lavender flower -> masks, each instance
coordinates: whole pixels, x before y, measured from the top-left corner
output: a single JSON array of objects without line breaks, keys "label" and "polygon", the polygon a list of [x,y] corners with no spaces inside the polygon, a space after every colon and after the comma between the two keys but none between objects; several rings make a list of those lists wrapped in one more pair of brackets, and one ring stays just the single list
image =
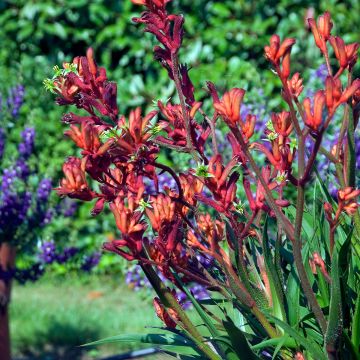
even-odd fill
[{"label": "lavender flower", "polygon": [[128,270],[125,277],[125,281],[127,285],[135,291],[137,291],[144,287],[147,288],[151,288],[151,285],[147,278],[144,275],[140,266],[139,265],[135,265]]},{"label": "lavender flower", "polygon": [[57,205],[55,209],[57,214],[59,215],[63,215],[65,217],[72,217],[75,213],[77,209],[78,205],[77,202],[69,198],[65,198],[61,200],[60,204]]},{"label": "lavender flower", "polygon": [[93,254],[85,256],[83,262],[81,266],[81,269],[86,272],[90,272],[92,269],[98,265],[101,257],[101,253],[97,252],[94,252]]},{"label": "lavender flower", "polygon": [[[194,297],[197,301],[207,299],[211,298],[210,297],[206,289],[206,288],[201,285],[197,284],[193,285],[195,286],[190,287],[190,292],[192,293]],[[188,299],[186,294],[182,292],[178,291],[177,296],[179,300],[179,302],[185,310],[186,310],[192,307],[192,302]]]},{"label": "lavender flower", "polygon": [[24,101],[25,90],[23,85],[18,85],[14,87],[10,90],[9,98],[8,96],[7,101],[7,106],[9,111],[11,115],[14,119],[18,117],[20,110],[21,106],[23,105]]},{"label": "lavender flower", "polygon": [[28,159],[31,155],[33,151],[34,148],[35,130],[34,128],[27,127],[21,132],[22,142],[19,144],[18,149],[19,153],[24,159]]},{"label": "lavender flower", "polygon": [[15,170],[17,175],[19,179],[26,180],[30,174],[30,170],[28,165],[24,159],[20,158],[16,161],[15,166]]},{"label": "lavender flower", "polygon": [[0,202],[0,235],[2,234],[8,236],[14,236],[17,230],[24,222],[29,209],[31,205],[32,196],[30,192],[26,192],[19,194],[8,191],[1,195]]},{"label": "lavender flower", "polygon": [[65,263],[75,256],[79,251],[79,249],[75,247],[66,247],[68,248],[64,248],[63,252],[61,254],[57,254],[56,256],[56,260],[59,264],[63,264]]},{"label": "lavender flower", "polygon": [[44,202],[48,201],[52,188],[51,179],[47,178],[45,178],[41,180],[38,186],[37,193],[37,197],[38,201],[43,202]]},{"label": "lavender flower", "polygon": [[[172,189],[176,188],[176,182],[166,171],[158,176],[159,187],[159,191],[162,192],[164,191],[165,187]],[[152,194],[157,192],[154,186],[152,181],[146,181],[145,186],[147,193]]]},{"label": "lavender flower", "polygon": [[53,263],[56,259],[56,248],[55,244],[53,240],[49,241],[47,241],[42,243],[39,248],[40,252],[39,253],[39,259],[44,263],[49,264]]},{"label": "lavender flower", "polygon": [[45,270],[42,263],[34,263],[34,264],[29,267],[30,268],[22,269],[14,269],[14,277],[19,283],[24,284],[28,281],[34,282],[36,281],[44,274]]}]

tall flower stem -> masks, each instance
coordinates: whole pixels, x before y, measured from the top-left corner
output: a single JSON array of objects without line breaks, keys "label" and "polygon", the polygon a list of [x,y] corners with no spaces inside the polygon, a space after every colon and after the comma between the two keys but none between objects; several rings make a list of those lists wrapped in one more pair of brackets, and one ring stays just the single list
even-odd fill
[{"label": "tall flower stem", "polygon": [[206,343],[206,341],[198,331],[196,327],[192,323],[185,312],[180,305],[176,300],[173,295],[170,291],[164,284],[158,276],[151,266],[143,264],[141,266],[146,276],[159,296],[165,307],[173,309],[177,313],[184,328],[195,340],[199,349],[208,359],[213,360],[222,360]]},{"label": "tall flower stem", "polygon": [[269,187],[262,175],[261,171],[255,162],[241,133],[237,128],[232,127],[231,129],[235,137],[239,143],[245,155],[249,162],[251,168],[255,173],[260,182],[264,189],[265,193],[265,197],[270,207],[274,212],[276,217],[283,227],[286,233],[290,240],[294,240],[294,227],[287,218],[282,212],[277,205]]},{"label": "tall flower stem", "polygon": [[[295,229],[294,234],[295,238],[293,242],[293,253],[296,267],[298,271],[300,282],[310,306],[323,332],[326,332],[327,325],[325,317],[318,303],[307,275],[304,265],[301,251],[302,247],[301,231],[302,227],[305,199],[305,183],[300,181],[297,187],[297,199],[295,223]],[[302,134],[298,140],[298,175],[300,179],[304,179],[305,171],[305,144],[304,137]],[[316,143],[318,144],[317,149],[320,143]]]}]

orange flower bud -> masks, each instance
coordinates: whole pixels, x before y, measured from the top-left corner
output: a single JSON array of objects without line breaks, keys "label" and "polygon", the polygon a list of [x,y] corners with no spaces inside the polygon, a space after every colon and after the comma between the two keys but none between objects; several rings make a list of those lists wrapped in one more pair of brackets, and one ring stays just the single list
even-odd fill
[{"label": "orange flower bud", "polygon": [[271,116],[271,120],[274,127],[275,132],[279,135],[281,135],[285,137],[288,137],[291,133],[293,129],[293,125],[290,117],[290,113],[286,111],[282,111],[281,113],[272,113]]},{"label": "orange flower bud", "polygon": [[299,73],[297,71],[289,81],[288,79],[288,86],[293,96],[297,97],[300,96],[301,92],[302,92],[304,87],[303,85],[303,81],[301,78]]},{"label": "orange flower bud", "polygon": [[360,189],[358,189],[356,190],[351,187],[347,187],[343,189],[338,191],[338,196],[339,200],[346,201],[353,199],[360,195]]},{"label": "orange flower bud", "polygon": [[325,98],[324,91],[322,90],[318,90],[320,91],[317,91],[314,97],[314,105],[312,110],[311,107],[311,103],[310,98],[306,98],[303,103],[304,108],[306,116],[305,122],[307,126],[308,126],[316,132],[319,128],[322,122],[322,115],[325,104],[326,99]]},{"label": "orange flower bud", "polygon": [[241,128],[244,135],[247,139],[250,139],[254,133],[255,126],[256,120],[256,116],[251,114],[248,114],[246,117],[245,123],[243,124],[241,124]]}]

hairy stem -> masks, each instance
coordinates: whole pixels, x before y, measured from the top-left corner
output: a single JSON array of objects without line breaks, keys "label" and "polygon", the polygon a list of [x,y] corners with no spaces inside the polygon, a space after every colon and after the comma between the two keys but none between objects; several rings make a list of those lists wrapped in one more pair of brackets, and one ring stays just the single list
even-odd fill
[{"label": "hairy stem", "polygon": [[185,125],[186,134],[186,138],[187,148],[191,149],[191,153],[193,154],[195,160],[199,161],[199,157],[194,147],[193,142],[191,135],[191,127],[190,120],[188,112],[186,105],[181,83],[179,75],[179,64],[178,57],[176,53],[171,53],[172,66],[173,65],[172,71],[176,88],[178,93],[179,98]]},{"label": "hairy stem", "polygon": [[208,359],[213,360],[221,360],[221,358],[213,351],[199,332],[195,326],[188,317],[186,313],[179,304],[176,300],[171,292],[164,284],[158,276],[151,266],[146,265],[142,265],[142,269],[161,299],[161,300],[166,308],[171,308],[176,312],[180,319],[181,323],[186,331],[193,337],[196,342],[199,349]]}]

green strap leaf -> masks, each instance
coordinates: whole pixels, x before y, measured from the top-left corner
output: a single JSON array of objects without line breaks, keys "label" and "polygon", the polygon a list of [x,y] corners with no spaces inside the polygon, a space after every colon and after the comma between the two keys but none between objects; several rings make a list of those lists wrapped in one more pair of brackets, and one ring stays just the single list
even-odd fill
[{"label": "green strap leaf", "polygon": [[288,335],[291,337],[306,349],[310,354],[313,357],[317,360],[327,360],[327,358],[318,344],[309,338],[304,337],[290,326],[286,323],[268,314],[268,318],[273,321],[276,325],[280,326],[286,333]]},{"label": "green strap leaf", "polygon": [[241,330],[235,325],[231,319],[227,316],[225,320],[223,320],[223,324],[229,336],[230,341],[233,349],[237,355],[239,359],[250,360],[261,360],[251,349],[247,341],[245,336]]},{"label": "green strap leaf", "polygon": [[331,279],[331,295],[328,326],[325,337],[325,347],[329,354],[335,352],[338,346],[337,346],[342,336],[344,315],[343,310],[343,300],[346,295],[345,290],[347,279],[347,271],[352,233],[352,229],[339,251],[335,246],[332,258]]}]

